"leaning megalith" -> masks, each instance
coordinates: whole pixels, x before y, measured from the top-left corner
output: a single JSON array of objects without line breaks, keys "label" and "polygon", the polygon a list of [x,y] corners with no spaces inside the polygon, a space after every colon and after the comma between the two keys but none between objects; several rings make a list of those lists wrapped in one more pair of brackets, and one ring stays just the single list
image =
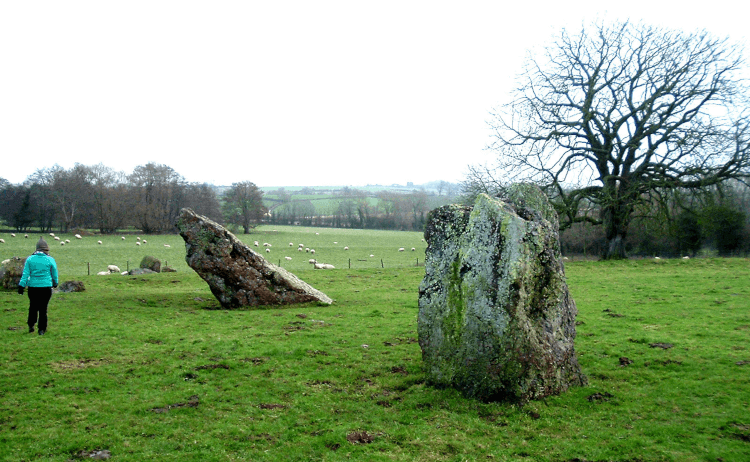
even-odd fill
[{"label": "leaning megalith", "polygon": [[472,206],[449,205],[432,210],[424,233],[427,243],[424,278],[419,291],[418,335],[429,382],[437,386],[454,387],[470,397],[486,400],[504,399],[526,401],[564,392],[571,386],[584,385],[587,381],[580,369],[574,349],[576,306],[568,291],[559,246],[557,215],[540,189],[532,184],[512,185],[503,201],[481,194]]},{"label": "leaning megalith", "polygon": [[175,225],[185,241],[186,249],[186,261],[208,284],[213,294],[224,308],[236,308],[246,306],[269,305],[281,305],[314,302],[331,305],[332,300],[326,295],[282,268],[268,262],[260,255],[244,244],[225,228],[206,217],[196,214],[192,210],[184,208],[180,212]]}]

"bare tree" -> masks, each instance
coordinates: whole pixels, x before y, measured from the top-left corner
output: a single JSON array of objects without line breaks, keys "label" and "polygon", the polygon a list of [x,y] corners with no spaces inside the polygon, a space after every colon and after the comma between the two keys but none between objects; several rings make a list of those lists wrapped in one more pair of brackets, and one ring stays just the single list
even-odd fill
[{"label": "bare tree", "polygon": [[572,35],[563,30],[559,38],[541,56],[529,58],[512,101],[493,114],[494,143],[489,147],[498,153],[498,178],[536,182],[546,187],[561,217],[562,227],[582,221],[603,225],[607,243],[602,258],[625,258],[625,240],[633,211],[657,191],[674,188],[701,188],[748,175],[750,128],[745,86],[739,76],[744,63],[739,49],[724,39],[715,38],[704,32],[687,33],[625,22],[609,26],[600,24]]},{"label": "bare tree", "polygon": [[184,202],[184,195],[186,183],[182,176],[168,166],[160,164],[148,163],[148,164],[136,167],[133,172],[128,178],[135,198],[134,215],[138,226],[146,233],[153,233],[168,232],[174,230],[174,223],[181,207]]}]

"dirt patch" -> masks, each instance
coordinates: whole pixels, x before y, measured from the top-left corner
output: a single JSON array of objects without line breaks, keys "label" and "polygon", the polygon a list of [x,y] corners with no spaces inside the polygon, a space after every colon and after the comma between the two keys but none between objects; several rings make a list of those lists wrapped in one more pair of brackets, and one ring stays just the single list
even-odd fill
[{"label": "dirt patch", "polygon": [[92,451],[82,450],[75,453],[71,456],[75,459],[86,460],[106,460],[111,458],[111,452],[108,450],[101,450],[97,449]]},{"label": "dirt patch", "polygon": [[196,367],[195,370],[207,370],[222,369],[229,370],[230,368],[229,366],[222,364],[207,364],[209,365],[204,365]]},{"label": "dirt patch", "polygon": [[587,397],[587,400],[591,402],[595,402],[599,403],[602,402],[606,402],[615,397],[611,394],[607,392],[601,393],[597,392],[597,393],[591,395]]},{"label": "dirt patch", "polygon": [[745,365],[746,365],[750,364],[750,360],[743,360],[735,363],[735,364],[740,366]]},{"label": "dirt patch", "polygon": [[374,435],[369,433],[365,431],[354,431],[347,434],[346,440],[353,444],[368,444],[373,442],[375,437]]},{"label": "dirt patch", "polygon": [[198,407],[199,403],[199,399],[198,395],[194,395],[189,397],[187,402],[182,402],[168,405],[164,407],[154,408],[149,411],[157,413],[164,413],[168,412],[173,409],[175,409],[187,407],[194,408]]},{"label": "dirt patch", "polygon": [[55,362],[50,364],[52,368],[59,371],[82,370],[91,367],[97,367],[110,361],[103,359],[77,359],[75,360],[71,360]]},{"label": "dirt patch", "polygon": [[258,405],[260,409],[268,410],[279,409],[284,409],[287,407],[286,406],[282,404],[270,403],[262,403]]},{"label": "dirt patch", "polygon": [[249,362],[256,366],[260,365],[267,361],[270,358],[264,357],[256,357],[254,358],[246,358],[240,359],[240,361],[245,362]]},{"label": "dirt patch", "polygon": [[631,364],[633,364],[633,360],[630,359],[626,357],[620,357],[619,360],[619,366],[621,367],[625,367]]},{"label": "dirt patch", "polygon": [[721,427],[720,430],[726,433],[728,437],[741,440],[741,441],[750,442],[750,425],[742,423],[736,422],[731,422],[726,425]]},{"label": "dirt patch", "polygon": [[664,343],[659,342],[655,343],[651,343],[648,345],[652,348],[655,348],[668,349],[672,348],[674,345],[670,343]]},{"label": "dirt patch", "polygon": [[395,366],[391,368],[391,373],[396,374],[408,375],[408,372],[404,366]]}]

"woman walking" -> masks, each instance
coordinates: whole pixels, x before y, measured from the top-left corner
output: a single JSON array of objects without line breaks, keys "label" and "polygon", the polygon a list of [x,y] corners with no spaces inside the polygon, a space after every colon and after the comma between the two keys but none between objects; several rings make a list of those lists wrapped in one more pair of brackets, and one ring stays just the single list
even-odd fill
[{"label": "woman walking", "polygon": [[34,325],[38,322],[38,335],[44,335],[47,329],[47,309],[52,293],[52,289],[58,286],[58,272],[56,262],[49,254],[49,246],[41,237],[36,245],[36,251],[26,259],[18,289],[18,293],[22,295],[25,287],[28,287],[29,311],[27,323],[30,333],[34,332]]}]

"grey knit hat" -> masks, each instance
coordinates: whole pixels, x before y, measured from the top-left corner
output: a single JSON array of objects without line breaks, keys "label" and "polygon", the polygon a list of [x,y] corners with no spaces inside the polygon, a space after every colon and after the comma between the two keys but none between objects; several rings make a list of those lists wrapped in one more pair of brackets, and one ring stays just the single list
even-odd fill
[{"label": "grey knit hat", "polygon": [[50,249],[46,241],[42,238],[40,238],[36,245],[36,251],[41,251],[45,253],[48,253]]}]

